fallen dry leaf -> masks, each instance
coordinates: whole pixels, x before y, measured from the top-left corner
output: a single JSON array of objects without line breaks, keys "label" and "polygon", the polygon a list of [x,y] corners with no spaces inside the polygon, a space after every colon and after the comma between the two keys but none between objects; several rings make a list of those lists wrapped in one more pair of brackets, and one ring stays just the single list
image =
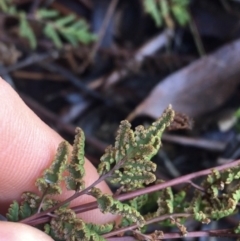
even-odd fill
[{"label": "fallen dry leaf", "polygon": [[210,55],[203,57],[200,59],[195,61],[188,66],[167,77],[156,86],[145,100],[139,104],[133,112],[126,119],[131,120],[140,115],[147,115],[157,119],[170,103],[176,111],[183,113],[191,117],[196,117],[206,113],[215,109],[224,103],[232,94],[240,82],[240,39],[223,47]]}]

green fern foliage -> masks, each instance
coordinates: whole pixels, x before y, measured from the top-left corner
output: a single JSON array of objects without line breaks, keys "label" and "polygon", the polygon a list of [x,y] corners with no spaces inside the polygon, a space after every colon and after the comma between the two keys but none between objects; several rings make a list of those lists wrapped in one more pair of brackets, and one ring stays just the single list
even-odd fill
[{"label": "green fern foliage", "polygon": [[68,42],[75,46],[80,42],[84,44],[86,44],[90,43],[95,40],[96,40],[96,36],[92,34],[89,33],[88,29],[89,29],[85,21],[83,20],[77,20],[76,16],[72,15],[70,15],[63,17],[59,17],[56,11],[51,11],[53,10],[48,11],[47,9],[41,9],[41,11],[36,13],[40,21],[42,17],[46,21],[50,19],[52,19],[45,26],[43,31],[46,36],[52,40],[56,47],[61,48],[62,48],[63,44],[61,37],[62,37]]},{"label": "green fern foliage", "polygon": [[63,179],[63,172],[65,169],[68,160],[69,152],[69,144],[65,141],[63,141],[59,146],[57,153],[51,165],[48,169],[44,171],[43,176],[43,177],[37,179],[36,184],[37,188],[38,187],[39,191],[45,194],[59,194],[62,192],[60,184]]},{"label": "green fern foliage", "polygon": [[[132,199],[125,203],[127,204],[132,208],[139,212],[143,217],[145,221],[146,219],[145,215],[143,215],[144,211],[144,206],[147,205],[149,199],[149,195],[145,194]],[[131,225],[135,223],[130,219],[125,217],[124,216],[121,220],[121,224],[120,222],[119,227],[126,227]],[[143,230],[147,227],[142,225],[141,232],[145,232]]]},{"label": "green fern foliage", "polygon": [[37,40],[33,31],[30,25],[28,19],[27,21],[27,16],[25,12],[21,11],[17,11],[16,7],[14,5],[11,0],[4,0],[0,1],[0,11],[1,11],[11,16],[16,17],[19,21],[19,35],[24,38],[28,40],[31,48],[34,49],[36,48],[37,44]]},{"label": "green fern foliage", "polygon": [[[189,203],[186,199],[186,192],[183,190],[174,193],[171,187],[168,187],[164,189],[156,192],[157,197],[158,195],[157,201],[158,207],[155,213],[148,214],[146,218],[152,217],[156,217],[168,214],[179,213],[183,213],[185,212],[184,208],[189,205]],[[177,226],[179,222],[183,223],[185,219],[183,216],[182,218],[178,218],[178,222],[174,222],[170,219],[165,220],[160,222],[160,225],[165,226]],[[163,183],[165,182],[161,180],[157,180],[157,183]]]},{"label": "green fern foliage", "polygon": [[162,134],[165,129],[173,121],[174,113],[170,105],[164,112],[162,116],[148,128],[141,126],[136,127],[134,132],[131,128],[131,124],[126,120],[121,122],[117,135],[114,147],[110,146],[106,149],[105,154],[100,158],[101,162],[97,169],[100,175],[107,173],[115,165],[119,167],[114,172],[108,180],[112,183],[119,183],[122,187],[122,191],[128,191],[140,188],[145,184],[150,184],[156,180],[154,173],[156,169],[156,165],[150,160],[158,151],[160,147]]},{"label": "green fern foliage", "polygon": [[76,134],[74,143],[73,148],[71,160],[69,164],[67,165],[67,169],[69,173],[68,177],[66,179],[66,185],[69,190],[73,190],[78,191],[84,189],[84,182],[83,178],[85,174],[84,166],[85,160],[84,152],[85,138],[83,131],[79,128],[76,128]]},{"label": "green fern foliage", "polygon": [[9,221],[15,222],[19,221],[19,206],[18,202],[14,201],[13,202],[10,206],[8,210],[8,212],[6,216]]},{"label": "green fern foliage", "polygon": [[[240,197],[240,165],[221,171],[216,169],[208,170],[205,178],[200,186],[185,178],[189,175],[178,178],[184,183],[190,183],[195,188],[195,192],[188,192],[190,187],[177,191],[170,186],[163,188],[164,181],[158,180],[154,183],[156,178],[154,172],[157,166],[150,160],[158,151],[161,145],[161,137],[166,127],[170,125],[174,118],[174,112],[170,105],[164,112],[161,117],[148,127],[139,126],[132,130],[129,121],[122,121],[119,127],[116,138],[115,145],[107,148],[105,153],[102,157],[98,170],[101,176],[91,186],[85,187],[84,177],[85,173],[84,166],[85,162],[84,153],[85,136],[81,129],[77,128],[71,155],[69,142],[64,141],[59,145],[57,152],[49,168],[44,171],[42,177],[37,179],[36,184],[40,193],[24,192],[20,203],[14,201],[10,206],[6,216],[9,221],[31,223],[35,226],[37,225],[56,241],[105,241],[105,237],[110,237],[109,233],[113,232],[114,236],[119,229],[126,226],[131,232],[131,225],[138,226],[137,230],[132,230],[142,238],[151,240],[163,237],[163,232],[159,229],[152,235],[147,234],[148,225],[154,222],[161,226],[174,226],[178,228],[182,236],[187,236],[187,227],[184,226],[185,220],[189,217],[203,223],[207,223],[236,213]],[[70,208],[70,201],[86,194],[95,198],[99,210],[103,213],[110,213],[122,218],[118,223],[107,223],[100,225],[93,223],[88,223],[78,217],[76,213],[79,207]],[[113,183],[120,183],[120,191],[135,191],[128,193],[111,195],[102,192],[96,185],[107,179]],[[63,184],[69,189],[75,191],[71,198],[61,202],[59,197],[51,194],[60,194]],[[152,193],[142,192],[147,184],[155,185],[153,189],[160,188]],[[240,233],[240,224],[232,229],[231,233]],[[48,17],[55,16],[55,12],[48,12]],[[64,20],[62,24],[71,22],[71,18]],[[86,211],[81,206],[80,211]],[[153,187],[149,186],[148,191]],[[194,175],[190,175],[192,180]],[[46,220],[44,224],[41,220]]]},{"label": "green fern foliage", "polygon": [[239,182],[240,176],[240,167],[234,167],[236,168],[227,169],[221,172],[214,170],[207,177],[202,184],[202,186],[205,191],[206,192],[202,192],[198,190],[195,191],[196,193],[192,201],[191,209],[187,209],[194,212],[195,219],[204,223],[208,223],[211,219],[216,220],[220,219],[227,216],[232,215],[236,211],[237,205],[240,199],[240,186]]},{"label": "green fern foliage", "polygon": [[100,234],[105,231],[112,230],[110,229],[114,226],[110,225],[100,225],[97,227],[98,225],[94,225],[85,223],[82,219],[78,218],[75,213],[71,209],[67,208],[61,208],[55,211],[55,213],[56,217],[51,220],[50,225],[46,226],[45,229],[49,234],[52,233],[52,237],[54,237],[58,239],[58,240],[67,241],[80,241],[84,240],[88,241],[105,241],[105,240]]},{"label": "green fern foliage", "polygon": [[36,14],[36,15],[39,20],[44,19],[51,19],[55,18],[59,16],[59,12],[56,10],[43,8],[39,8]]},{"label": "green fern foliage", "polygon": [[103,194],[100,189],[94,187],[93,189],[92,187],[90,194],[96,198],[97,199],[98,207],[103,213],[109,213],[122,216],[134,223],[136,223],[140,226],[144,226],[145,221],[142,215],[135,209],[129,205],[121,202],[118,200],[114,199],[111,195],[107,194]]},{"label": "green fern foliage", "polygon": [[36,213],[40,204],[41,201],[40,197],[36,194],[32,192],[26,192],[22,194],[21,199],[22,199],[20,207],[20,219],[23,219],[28,217]]},{"label": "green fern foliage", "polygon": [[11,204],[7,214],[7,218],[9,222],[10,221],[17,222],[18,221],[29,217],[37,212],[38,207],[40,203],[40,197],[36,194],[28,192],[26,192],[22,194],[22,200],[20,205],[15,201]]},{"label": "green fern foliage", "polygon": [[151,16],[154,20],[157,26],[160,27],[165,23],[168,27],[173,27],[174,23],[174,19],[179,25],[184,26],[190,21],[190,16],[188,10],[188,6],[190,2],[189,0],[143,0],[144,8],[146,12],[147,13],[151,15]]},{"label": "green fern foliage", "polygon": [[64,44],[63,39],[75,47],[80,43],[84,44],[88,44],[96,40],[96,36],[89,31],[89,27],[86,22],[82,19],[77,19],[76,15],[71,15],[63,16],[57,11],[52,9],[42,8],[38,9],[34,15],[29,16],[26,12],[17,9],[12,0],[0,0],[0,11],[1,11],[11,17],[14,17],[19,20],[19,35],[24,38],[28,40],[29,44],[32,49],[36,49],[37,45],[37,38],[31,23],[37,22],[42,27],[42,31],[44,35],[52,41],[57,48],[62,48]]},{"label": "green fern foliage", "polygon": [[157,215],[169,214],[173,213],[174,209],[174,196],[171,188],[169,187],[163,190],[159,191],[160,196],[157,202],[158,202],[158,206]]},{"label": "green fern foliage", "polygon": [[87,225],[88,229],[89,229],[95,232],[100,235],[107,233],[113,230],[114,226],[114,223],[108,223],[100,225],[98,225],[91,223],[87,223]]},{"label": "green fern foliage", "polygon": [[31,216],[32,212],[32,210],[30,206],[27,202],[24,202],[20,207],[20,218],[23,219],[28,217]]},{"label": "green fern foliage", "polygon": [[188,5],[189,7],[190,1],[188,0],[172,0],[173,3],[171,7],[171,10],[174,17],[177,21],[179,25],[184,26],[190,21],[190,15],[188,9]]},{"label": "green fern foliage", "polygon": [[[85,139],[83,131],[79,128],[76,128],[76,133],[75,140],[73,146],[72,155],[70,159],[69,148],[70,147],[68,142],[64,141],[60,144],[58,148],[57,153],[50,167],[44,171],[43,176],[37,179],[36,184],[40,192],[44,195],[44,199],[42,203],[42,209],[46,210],[52,207],[58,203],[56,200],[47,198],[46,195],[51,194],[61,194],[62,190],[61,184],[64,179],[63,172],[68,171],[65,176],[65,182],[66,186],[69,190],[73,190],[78,191],[84,189],[84,182],[83,178],[85,174],[84,167],[84,161],[85,163],[84,154],[84,145]],[[31,195],[31,202],[40,198],[37,195],[26,193],[27,197],[24,201],[29,201],[29,197]],[[36,209],[39,205],[39,203],[34,206],[31,207]],[[71,162],[68,162],[69,158]]]},{"label": "green fern foliage", "polygon": [[27,13],[21,12],[19,14],[19,22],[20,20],[19,28],[19,32],[20,36],[25,38],[29,40],[30,47],[33,49],[35,49],[37,46],[37,40],[32,28],[31,27],[27,19],[26,14]]},{"label": "green fern foliage", "polygon": [[239,224],[235,227],[234,231],[235,232],[233,233],[240,234],[240,221]]},{"label": "green fern foliage", "polygon": [[148,201],[149,195],[145,194],[132,199],[132,200],[129,201],[129,205],[139,211]]},{"label": "green fern foliage", "polygon": [[9,7],[8,5],[8,1],[6,0],[4,1],[0,1],[0,9],[5,12],[7,12]]}]

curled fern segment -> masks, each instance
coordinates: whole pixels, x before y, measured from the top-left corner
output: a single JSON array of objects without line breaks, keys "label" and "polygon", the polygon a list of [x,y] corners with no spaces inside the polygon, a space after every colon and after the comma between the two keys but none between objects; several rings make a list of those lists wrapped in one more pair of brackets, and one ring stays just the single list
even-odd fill
[{"label": "curled fern segment", "polygon": [[100,235],[102,230],[104,234],[104,232],[112,229],[112,226],[110,224],[102,225],[97,226],[99,225],[88,224],[86,223],[81,219],[77,217],[74,211],[73,211],[69,208],[61,208],[55,211],[55,213],[56,217],[51,220],[50,224],[45,227],[46,232],[52,236],[54,238],[58,240],[71,241],[105,241],[105,239],[101,236]]},{"label": "curled fern segment", "polygon": [[83,178],[85,174],[84,165],[85,162],[84,151],[85,137],[83,132],[81,128],[76,128],[76,134],[73,147],[72,156],[70,162],[67,166],[67,170],[69,171],[69,175],[66,179],[66,185],[69,190],[73,190],[78,191],[84,189],[84,182]]},{"label": "curled fern segment", "polygon": [[107,194],[103,194],[100,189],[96,188],[92,188],[90,194],[96,198],[97,199],[98,207],[103,213],[110,213],[116,215],[121,215],[121,216],[126,218],[131,221],[131,222],[136,223],[140,226],[144,226],[145,222],[144,218],[143,217],[136,209],[125,203],[123,203],[113,198],[111,195]]},{"label": "curled fern segment", "polygon": [[212,219],[217,220],[224,217],[228,216],[234,213],[236,210],[237,205],[240,199],[240,186],[239,181],[240,175],[240,167],[238,166],[233,168],[224,170],[220,172],[216,170],[212,170],[212,173],[208,175],[208,176],[202,184],[203,189],[204,188],[205,192],[196,191],[196,195],[192,202],[192,210],[196,219],[202,222],[208,222]]},{"label": "curled fern segment", "polygon": [[22,201],[21,200],[20,211],[20,218],[23,219],[27,218],[36,213],[40,204],[41,200],[39,196],[36,194],[32,192],[24,192],[21,197]]},{"label": "curled fern segment", "polygon": [[158,202],[157,200],[158,206],[157,215],[169,214],[173,213],[174,209],[174,196],[171,187],[167,187],[167,188],[160,191],[159,192],[159,197]]},{"label": "curled fern segment", "polygon": [[114,227],[114,223],[108,223],[100,225],[95,224],[91,223],[88,223],[86,224],[88,228],[89,229],[95,232],[99,235],[100,235],[111,232],[112,231]]}]

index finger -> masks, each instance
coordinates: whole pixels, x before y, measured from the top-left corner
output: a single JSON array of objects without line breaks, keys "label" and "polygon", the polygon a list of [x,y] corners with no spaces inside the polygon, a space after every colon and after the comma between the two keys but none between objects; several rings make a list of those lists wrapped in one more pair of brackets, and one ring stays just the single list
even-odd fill
[{"label": "index finger", "polygon": [[[14,90],[4,81],[0,77],[0,175],[0,211],[3,211],[13,200],[18,199],[24,191],[36,191],[35,182],[36,178],[40,176],[45,168],[49,166],[54,157],[58,145],[63,139],[54,131],[39,119],[24,103]],[[85,166],[87,175],[85,179],[86,185],[87,186],[97,179],[98,175],[95,169],[89,161],[86,161]],[[102,222],[103,217],[98,210],[81,215],[89,221]],[[89,196],[84,196],[74,201],[73,205],[83,204],[94,200]],[[99,187],[105,192],[111,192],[105,183],[101,183]],[[65,192],[61,198],[64,199],[70,196],[72,192]],[[104,216],[104,221],[109,218],[112,219],[112,216]]]}]

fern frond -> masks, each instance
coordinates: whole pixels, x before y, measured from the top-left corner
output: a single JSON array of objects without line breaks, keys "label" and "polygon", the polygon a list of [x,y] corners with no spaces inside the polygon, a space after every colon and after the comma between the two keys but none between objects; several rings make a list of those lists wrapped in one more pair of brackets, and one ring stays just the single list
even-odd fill
[{"label": "fern frond", "polygon": [[9,0],[3,0],[1,1],[0,2],[0,10],[4,11],[2,12],[7,12],[9,9],[10,5],[9,1],[10,2]]},{"label": "fern frond", "polygon": [[162,27],[163,23],[165,23],[168,27],[172,28],[174,24],[174,19],[179,25],[184,26],[190,21],[190,15],[188,9],[190,2],[189,0],[144,0],[143,3],[144,8],[146,13],[147,13],[153,18],[155,22],[158,27]]},{"label": "fern frond", "polygon": [[87,223],[86,226],[87,224],[88,229],[93,231],[97,233],[99,235],[101,235],[112,231],[114,227],[114,223],[108,223],[100,225],[95,224],[91,223]]},{"label": "fern frond", "polygon": [[59,194],[62,192],[61,187],[60,185],[63,178],[62,176],[64,171],[66,167],[66,164],[68,160],[69,150],[69,146],[68,142],[64,141],[59,145],[57,152],[57,153],[50,167],[44,171],[43,176],[43,177],[37,179],[36,184],[37,188],[38,187],[39,191],[45,194]]},{"label": "fern frond", "polygon": [[70,162],[67,166],[67,170],[69,171],[69,175],[66,179],[66,185],[69,190],[73,190],[78,191],[84,189],[84,182],[83,178],[85,174],[84,165],[85,161],[84,150],[85,138],[84,133],[81,128],[76,128],[76,134],[73,147],[72,156]]},{"label": "fern frond", "polygon": [[61,39],[58,34],[56,30],[53,26],[49,24],[50,25],[46,25],[43,30],[43,31],[45,35],[46,36],[50,39],[51,39],[54,44],[57,48],[62,48],[63,46],[62,40]]},{"label": "fern frond", "polygon": [[[81,43],[88,44],[96,40],[96,36],[95,35],[90,33],[87,25],[85,21],[83,20],[77,20],[76,16],[74,15],[70,15],[62,17],[60,17],[54,12],[44,12],[42,11],[38,16],[41,20],[41,16],[44,16],[44,20],[46,23],[44,28],[44,32],[46,36],[50,38],[54,43],[56,47],[61,48],[63,45],[62,41],[60,36],[61,36],[66,40],[72,44],[74,46],[76,46],[79,42]],[[48,15],[51,20],[52,21],[48,21],[47,17]],[[53,18],[54,14],[58,18]]]},{"label": "fern frond", "polygon": [[163,21],[162,16],[159,9],[156,1],[154,0],[144,0],[143,2],[146,13],[150,14],[152,18],[153,18],[155,22],[158,27],[162,26]]},{"label": "fern frond", "polygon": [[212,173],[208,175],[206,179],[203,181],[202,186],[206,193],[197,191],[192,201],[191,208],[188,209],[189,212],[193,211],[194,216],[196,220],[203,222],[208,222],[212,219],[217,220],[227,216],[232,215],[236,211],[237,205],[240,199],[240,185],[238,181],[234,186],[234,180],[239,180],[240,176],[240,167],[236,165],[236,167],[222,171],[220,172],[216,170],[212,170]]},{"label": "fern frond", "polygon": [[19,30],[20,36],[26,38],[29,42],[31,48],[34,49],[36,48],[37,44],[37,40],[33,31],[33,30],[30,25],[28,21],[25,13],[24,12],[20,12],[19,15],[19,22],[20,20]]},{"label": "fern frond", "polygon": [[172,10],[173,15],[177,21],[179,25],[184,26],[189,22],[191,18],[188,10],[188,6],[190,2],[189,0],[181,0],[181,2],[178,0],[173,0],[173,3],[171,7],[171,12]]},{"label": "fern frond", "polygon": [[163,190],[159,191],[159,197],[158,202],[157,200],[158,206],[157,215],[169,214],[173,213],[174,209],[174,195],[173,195],[171,187],[169,187]]},{"label": "fern frond", "polygon": [[116,215],[121,215],[121,216],[126,218],[131,221],[131,222],[136,223],[140,226],[142,226],[146,223],[142,215],[134,208],[127,204],[123,203],[118,200],[114,199],[111,195],[107,194],[103,194],[100,189],[94,187],[93,189],[92,187],[90,194],[96,198],[97,200],[99,210],[100,209],[102,213],[110,213]]},{"label": "fern frond", "polygon": [[55,238],[66,241],[81,241],[85,240],[88,241],[88,240],[95,241],[105,241],[105,240],[100,234],[112,229],[112,225],[111,224],[101,225],[94,225],[85,223],[82,219],[76,217],[76,215],[71,209],[67,208],[61,208],[55,211],[55,213],[56,217],[51,220],[50,225],[45,226],[45,231],[49,234],[54,238]]},{"label": "fern frond", "polygon": [[234,233],[240,234],[240,221],[238,224],[234,229]]},{"label": "fern frond", "polygon": [[15,222],[19,221],[19,206],[18,202],[14,201],[13,202],[10,206],[8,210],[8,214],[7,212],[6,216],[9,222],[10,221]]},{"label": "fern frond", "polygon": [[38,22],[39,26],[42,26],[42,30],[45,36],[51,40],[57,48],[63,48],[63,38],[73,46],[77,46],[79,43],[88,44],[96,40],[96,36],[90,32],[87,23],[83,20],[78,20],[76,16],[74,15],[61,16],[59,12],[53,9],[41,8],[37,10],[34,16],[26,14],[28,12],[18,10],[14,4],[13,0],[0,0],[0,10],[8,15],[8,16],[13,17],[19,20],[19,35],[24,38],[28,40],[31,48],[34,49],[37,47],[37,39],[33,29],[31,25],[32,22]]},{"label": "fern frond", "polygon": [[20,218],[23,219],[27,218],[34,214],[38,211],[38,207],[39,207],[41,201],[40,197],[36,194],[31,192],[26,192],[22,194],[21,199],[22,199],[20,207]]},{"label": "fern frond", "polygon": [[38,12],[37,10],[36,15],[37,19],[46,19],[44,18],[49,19],[54,18],[59,16],[60,13],[57,11],[52,9],[40,8],[42,9],[38,9]]},{"label": "fern frond", "polygon": [[158,151],[160,147],[162,134],[166,127],[168,127],[173,120],[174,116],[174,112],[170,105],[164,112],[161,117],[148,128],[141,126],[136,127],[135,132],[131,128],[131,124],[126,120],[121,122],[118,130],[114,147],[110,146],[105,150],[105,154],[100,158],[101,162],[98,168],[98,173],[101,175],[108,173],[112,166],[120,164],[119,168],[116,169],[109,179],[110,183],[119,183],[123,187],[122,191],[128,191],[143,187],[143,184],[150,184],[156,180],[154,173],[156,169],[156,165],[150,160]]},{"label": "fern frond", "polygon": [[194,216],[195,219],[203,223],[209,224],[208,223],[212,220],[210,220],[208,215],[203,212],[202,210],[204,210],[204,205],[203,205],[201,193],[198,191],[195,192],[195,197],[194,197],[190,206],[185,210],[188,212],[193,212]]},{"label": "fern frond", "polygon": [[31,216],[33,214],[32,209],[29,204],[30,203],[24,202],[23,202],[20,207],[20,218],[23,219],[24,219]]},{"label": "fern frond", "polygon": [[141,195],[135,198],[134,198],[128,202],[130,206],[134,208],[139,211],[148,201],[148,197],[150,197],[146,194],[142,195]]}]

